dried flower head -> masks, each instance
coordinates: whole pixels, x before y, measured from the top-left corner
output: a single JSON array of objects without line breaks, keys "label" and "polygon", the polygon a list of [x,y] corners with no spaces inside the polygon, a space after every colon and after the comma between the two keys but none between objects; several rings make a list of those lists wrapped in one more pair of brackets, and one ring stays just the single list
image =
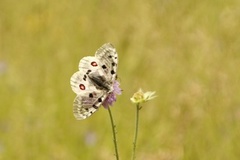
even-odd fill
[{"label": "dried flower head", "polygon": [[152,99],[156,97],[155,94],[155,92],[148,91],[144,93],[142,90],[143,89],[140,89],[135,93],[134,94],[130,100],[131,100],[133,104],[134,103],[138,104],[143,103]]}]

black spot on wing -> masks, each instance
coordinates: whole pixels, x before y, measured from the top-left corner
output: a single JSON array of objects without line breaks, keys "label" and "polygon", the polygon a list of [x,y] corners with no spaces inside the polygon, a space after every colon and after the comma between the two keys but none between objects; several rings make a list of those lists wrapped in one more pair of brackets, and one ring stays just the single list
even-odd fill
[{"label": "black spot on wing", "polygon": [[86,81],[87,76],[85,75],[84,74],[83,80]]},{"label": "black spot on wing", "polygon": [[98,102],[102,102],[102,99],[100,98],[98,98]]},{"label": "black spot on wing", "polygon": [[106,65],[102,65],[102,68],[105,69],[107,68]]},{"label": "black spot on wing", "polygon": [[91,106],[94,107],[92,108],[98,109],[98,108],[95,104]]},{"label": "black spot on wing", "polygon": [[86,74],[88,74],[92,71],[90,69],[89,69]]},{"label": "black spot on wing", "polygon": [[115,72],[114,70],[111,70],[111,73],[112,75],[116,73]]},{"label": "black spot on wing", "polygon": [[90,98],[93,98],[93,94],[91,92],[89,95]]}]

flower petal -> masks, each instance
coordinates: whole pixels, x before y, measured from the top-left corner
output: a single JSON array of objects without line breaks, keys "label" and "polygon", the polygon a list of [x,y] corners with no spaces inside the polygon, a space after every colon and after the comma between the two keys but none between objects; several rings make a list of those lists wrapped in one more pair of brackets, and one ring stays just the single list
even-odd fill
[{"label": "flower petal", "polygon": [[143,103],[152,99],[156,97],[155,94],[157,92],[153,92],[149,91],[144,93],[141,88],[135,93],[134,93],[133,97],[129,99],[133,102],[132,103],[138,104],[141,103]]},{"label": "flower petal", "polygon": [[107,108],[108,110],[108,107],[113,105],[114,101],[115,103],[117,98],[116,95],[120,95],[122,91],[120,87],[119,88],[120,84],[118,81],[115,81],[113,85],[113,92],[110,93],[102,104],[106,110]]}]

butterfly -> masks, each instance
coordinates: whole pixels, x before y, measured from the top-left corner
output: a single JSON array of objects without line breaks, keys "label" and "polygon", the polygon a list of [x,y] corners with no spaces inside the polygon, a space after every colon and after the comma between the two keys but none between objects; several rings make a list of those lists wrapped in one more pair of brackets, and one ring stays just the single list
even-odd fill
[{"label": "butterfly", "polygon": [[114,83],[117,78],[118,55],[113,45],[109,43],[107,43],[102,46],[96,51],[95,56],[88,56],[81,59],[79,63],[79,71],[73,74],[70,80],[71,88],[77,95],[73,103],[73,113],[76,119],[79,120],[85,119],[93,114],[103,103],[108,96],[108,95],[112,93],[114,89],[113,86]]}]

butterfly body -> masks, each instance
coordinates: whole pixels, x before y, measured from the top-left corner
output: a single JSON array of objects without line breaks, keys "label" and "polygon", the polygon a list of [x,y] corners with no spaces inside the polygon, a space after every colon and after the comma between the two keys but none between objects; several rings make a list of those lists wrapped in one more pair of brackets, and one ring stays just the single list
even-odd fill
[{"label": "butterfly body", "polygon": [[79,63],[79,71],[73,74],[70,80],[70,82],[72,89],[77,95],[74,101],[73,108],[73,112],[76,119],[81,120],[86,118],[90,116],[101,106],[104,101],[108,96],[108,95],[112,93],[114,89],[113,84],[117,77],[116,72],[117,72],[118,56],[116,51],[112,44],[109,43],[105,44],[96,51],[95,56],[88,56],[81,59]]},{"label": "butterfly body", "polygon": [[109,81],[107,81],[105,77],[103,76],[105,75],[99,75],[96,73],[91,73],[93,74],[89,74],[88,76],[92,83],[96,88],[100,90],[104,90],[108,92],[109,93],[113,91],[112,83]]}]

